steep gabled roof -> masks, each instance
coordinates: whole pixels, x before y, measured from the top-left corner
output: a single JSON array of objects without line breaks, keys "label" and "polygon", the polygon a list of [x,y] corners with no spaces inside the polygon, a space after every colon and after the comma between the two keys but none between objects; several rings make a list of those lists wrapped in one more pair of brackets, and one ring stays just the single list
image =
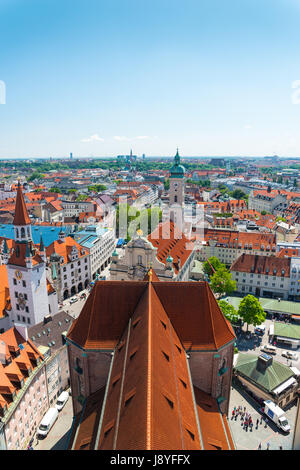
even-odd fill
[{"label": "steep gabled roof", "polygon": [[22,226],[31,224],[31,223],[25,203],[21,185],[19,183],[18,186],[16,199],[15,212],[13,223],[13,225],[15,225]]},{"label": "steep gabled roof", "polygon": [[89,349],[113,349],[118,342],[127,325],[128,321],[133,315],[141,297],[151,284],[182,343],[186,349],[201,350],[216,350],[234,339],[235,335],[222,313],[209,286],[206,282],[154,282],[150,283],[146,281],[97,281],[78,318],[73,324],[67,337],[82,347]]}]

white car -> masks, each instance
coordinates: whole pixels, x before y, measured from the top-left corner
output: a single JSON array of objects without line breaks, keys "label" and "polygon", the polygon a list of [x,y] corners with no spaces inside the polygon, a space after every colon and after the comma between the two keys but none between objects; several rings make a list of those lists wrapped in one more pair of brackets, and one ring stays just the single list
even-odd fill
[{"label": "white car", "polygon": [[272,354],[276,355],[277,349],[273,345],[267,344],[265,345],[261,348],[261,351]]},{"label": "white car", "polygon": [[60,395],[57,400],[56,407],[56,408],[59,412],[65,405],[69,397],[69,393],[67,391],[63,391]]},{"label": "white car", "polygon": [[294,352],[290,351],[285,351],[282,353],[282,357],[283,356],[287,358],[296,360],[298,359],[298,355]]}]

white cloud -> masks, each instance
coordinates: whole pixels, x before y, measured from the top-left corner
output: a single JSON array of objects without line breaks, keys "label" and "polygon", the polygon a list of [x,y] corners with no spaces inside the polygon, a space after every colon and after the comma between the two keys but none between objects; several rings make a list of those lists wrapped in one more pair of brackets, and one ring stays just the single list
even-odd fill
[{"label": "white cloud", "polygon": [[244,126],[244,129],[252,129],[252,125],[248,124]]},{"label": "white cloud", "polygon": [[149,139],[149,136],[137,136],[136,139],[140,140],[144,140]]},{"label": "white cloud", "polygon": [[103,142],[105,140],[98,135],[99,134],[95,134],[91,136],[90,137],[81,139],[81,142],[95,142],[95,141],[99,142]]}]

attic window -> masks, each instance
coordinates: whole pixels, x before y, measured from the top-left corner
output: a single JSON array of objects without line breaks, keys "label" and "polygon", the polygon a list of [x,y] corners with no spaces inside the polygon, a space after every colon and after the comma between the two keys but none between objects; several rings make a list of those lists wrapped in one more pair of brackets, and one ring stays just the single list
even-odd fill
[{"label": "attic window", "polygon": [[124,406],[127,407],[135,395],[136,394],[136,390],[135,388],[133,389],[128,393],[125,396],[124,402]]},{"label": "attic window", "polygon": [[136,348],[130,353],[129,358],[131,361],[133,359],[136,354],[137,350],[138,352],[138,347]]},{"label": "attic window", "polygon": [[123,340],[118,347],[118,352],[121,352],[122,349],[125,344],[125,341]]},{"label": "attic window", "polygon": [[91,441],[92,440],[88,437],[89,438],[86,438],[82,440],[81,440],[79,448],[80,450],[84,450],[87,449],[87,448],[89,445]]},{"label": "attic window", "polygon": [[163,350],[162,352],[164,356],[169,363],[170,360],[169,355],[167,355]]},{"label": "attic window", "polygon": [[184,380],[180,378],[181,379],[179,379],[182,384],[183,385],[185,389],[187,389],[187,385],[185,381]]},{"label": "attic window", "polygon": [[171,399],[166,396],[165,397],[165,398],[171,409],[172,408],[173,410],[174,406],[174,403]]},{"label": "attic window", "polygon": [[166,331],[167,325],[161,320],[160,320],[162,325]]},{"label": "attic window", "polygon": [[118,382],[121,376],[121,374],[118,374],[117,377],[116,375],[112,381],[112,387],[116,387],[115,386]]},{"label": "attic window", "polygon": [[212,446],[216,448],[216,450],[222,450],[222,443],[221,441],[210,438],[208,438],[208,443]]},{"label": "attic window", "polygon": [[114,424],[114,420],[110,422],[105,426],[104,431],[104,437],[105,439],[113,428]]},{"label": "attic window", "polygon": [[180,347],[176,344],[175,345],[179,353],[181,354],[182,351]]},{"label": "attic window", "polygon": [[193,441],[195,440],[195,434],[191,432],[187,427],[186,430],[188,434]]},{"label": "attic window", "polygon": [[133,322],[132,326],[134,330],[136,326],[137,326],[141,319],[141,317],[139,317]]}]

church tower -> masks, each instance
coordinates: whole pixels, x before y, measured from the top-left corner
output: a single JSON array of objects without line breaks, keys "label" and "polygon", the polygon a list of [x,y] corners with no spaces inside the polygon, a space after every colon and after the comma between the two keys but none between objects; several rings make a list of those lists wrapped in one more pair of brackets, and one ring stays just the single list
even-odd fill
[{"label": "church tower", "polygon": [[27,326],[31,326],[44,320],[45,316],[49,315],[48,295],[47,288],[45,256],[38,254],[32,240],[31,223],[25,203],[21,186],[19,181],[17,191],[14,221],[13,222],[15,234],[15,242],[9,258],[7,262],[7,270],[11,303],[11,321],[22,324]]},{"label": "church tower", "polygon": [[184,179],[185,169],[180,163],[180,158],[179,153],[177,148],[177,152],[174,158],[174,163],[170,170],[170,182],[169,197],[170,215],[170,219],[174,221],[174,222],[181,217],[181,221],[183,216],[184,196]]}]

